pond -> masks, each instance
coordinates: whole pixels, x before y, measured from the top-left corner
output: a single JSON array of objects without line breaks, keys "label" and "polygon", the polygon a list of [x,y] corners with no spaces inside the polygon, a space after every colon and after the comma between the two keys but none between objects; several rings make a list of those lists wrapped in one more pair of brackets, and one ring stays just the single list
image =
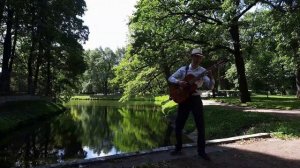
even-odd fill
[{"label": "pond", "polygon": [[164,146],[168,146],[174,143],[174,139],[171,126],[166,118],[161,111],[160,106],[156,106],[153,102],[146,102],[136,101],[123,104],[116,101],[73,101],[65,105],[70,109],[64,113],[35,125],[12,133],[6,137],[0,139],[0,167],[31,167],[68,161],[76,159],[86,159],[123,153],[141,151]]}]

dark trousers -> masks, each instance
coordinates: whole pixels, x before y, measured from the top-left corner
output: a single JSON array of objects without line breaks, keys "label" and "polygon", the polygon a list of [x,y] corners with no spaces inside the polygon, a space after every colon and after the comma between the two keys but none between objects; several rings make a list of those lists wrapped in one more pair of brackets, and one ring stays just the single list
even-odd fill
[{"label": "dark trousers", "polygon": [[179,104],[177,114],[175,126],[176,142],[177,140],[176,146],[176,150],[181,150],[182,148],[182,131],[187,120],[189,115],[190,111],[192,112],[197,129],[198,133],[197,142],[197,147],[198,153],[205,153],[205,130],[204,121],[203,108],[203,104],[200,96],[191,96],[184,102]]}]

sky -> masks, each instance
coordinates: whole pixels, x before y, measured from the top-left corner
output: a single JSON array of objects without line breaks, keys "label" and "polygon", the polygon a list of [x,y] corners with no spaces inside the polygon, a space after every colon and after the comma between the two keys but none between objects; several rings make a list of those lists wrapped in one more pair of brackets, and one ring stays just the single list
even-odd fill
[{"label": "sky", "polygon": [[89,40],[83,45],[84,49],[94,49],[100,47],[104,48],[108,47],[114,50],[121,47],[125,47],[126,43],[127,43],[128,27],[129,16],[135,11],[134,5],[137,3],[137,0],[86,0],[87,10],[83,16],[84,24],[89,27],[90,34],[89,35]]}]

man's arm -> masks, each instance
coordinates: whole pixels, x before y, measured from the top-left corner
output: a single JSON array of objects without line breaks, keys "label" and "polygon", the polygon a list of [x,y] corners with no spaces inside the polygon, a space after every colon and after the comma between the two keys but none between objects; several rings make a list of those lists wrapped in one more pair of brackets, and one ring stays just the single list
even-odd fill
[{"label": "man's arm", "polygon": [[175,73],[171,75],[168,79],[169,82],[175,84],[180,84],[180,80],[181,81],[183,77],[183,73],[182,68],[179,68]]}]

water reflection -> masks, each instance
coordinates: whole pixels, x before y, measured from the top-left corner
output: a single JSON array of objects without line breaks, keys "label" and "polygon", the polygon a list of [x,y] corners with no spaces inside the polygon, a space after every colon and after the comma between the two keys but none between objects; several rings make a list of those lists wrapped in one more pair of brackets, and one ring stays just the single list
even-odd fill
[{"label": "water reflection", "polygon": [[79,101],[68,104],[70,111],[64,113],[48,121],[38,125],[34,128],[13,134],[0,140],[1,145],[0,158],[0,167],[33,167],[38,165],[42,165],[76,159],[83,159],[116,154],[116,153],[133,152],[169,145],[170,139],[170,130],[166,121],[162,115],[159,107],[149,102],[132,102],[125,104],[121,104],[115,101]]}]

